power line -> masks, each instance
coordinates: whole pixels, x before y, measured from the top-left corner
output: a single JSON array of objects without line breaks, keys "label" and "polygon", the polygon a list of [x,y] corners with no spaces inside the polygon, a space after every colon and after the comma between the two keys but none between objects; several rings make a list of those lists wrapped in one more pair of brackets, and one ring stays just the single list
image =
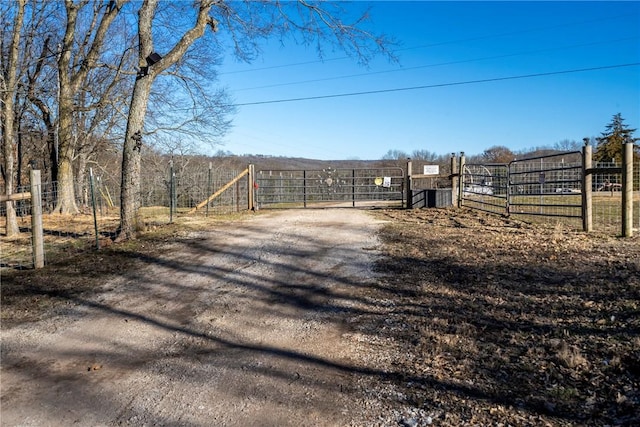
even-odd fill
[{"label": "power line", "polygon": [[[395,49],[395,52],[398,52],[428,48],[460,43],[496,38],[505,37],[522,34],[553,29],[593,23],[598,22],[623,18],[629,18],[628,14],[601,18],[543,27],[532,28],[516,31],[501,33],[490,35],[477,36],[468,38],[451,40]],[[352,58],[348,56],[341,56],[327,59],[319,59],[294,63],[285,64],[231,71],[217,73],[220,75],[236,74],[260,71],[321,63],[350,59]]]},{"label": "power line", "polygon": [[233,104],[233,106],[246,106],[270,104],[334,98],[356,96],[387,93],[445,87],[494,82],[529,78],[594,71],[627,67],[638,66],[640,62],[635,63],[621,64],[604,66],[539,73],[483,79],[454,82],[426,85],[398,88],[376,90],[346,93],[293,98],[250,102]]},{"label": "power line", "polygon": [[346,75],[291,82],[251,87],[247,88],[235,89],[234,92],[262,89],[294,85],[314,83],[358,77],[364,77],[381,74],[385,74],[420,69],[459,64],[480,61],[506,58],[524,55],[541,53],[545,52],[583,47],[593,46],[602,44],[617,43],[632,40],[637,40],[639,37],[629,37],[619,39],[603,41],[598,41],[567,46],[556,47],[492,56],[452,61],[401,68],[396,69]]}]

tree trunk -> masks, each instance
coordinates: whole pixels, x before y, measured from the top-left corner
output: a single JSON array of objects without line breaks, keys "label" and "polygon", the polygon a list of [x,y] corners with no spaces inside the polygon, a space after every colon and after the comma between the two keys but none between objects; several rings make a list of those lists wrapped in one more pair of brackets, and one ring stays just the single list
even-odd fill
[{"label": "tree trunk", "polygon": [[[125,0],[110,1],[105,7],[99,2],[100,7],[94,7],[92,20],[98,23],[94,31],[92,40],[90,34],[85,34],[82,40],[76,40],[77,30],[76,26],[80,10],[88,4],[81,2],[77,3],[72,0],[65,0],[65,8],[67,15],[65,31],[62,41],[62,50],[57,61],[58,67],[59,88],[58,113],[59,120],[58,139],[58,198],[55,211],[62,213],[77,213],[78,209],[75,201],[73,161],[77,143],[73,126],[74,114],[78,109],[76,105],[77,97],[82,88],[82,83],[86,78],[89,72],[99,66],[98,59],[106,36],[111,24],[121,9]],[[84,58],[72,58],[72,52],[84,52]]]},{"label": "tree trunk", "polygon": [[55,134],[55,126],[49,122],[45,122],[47,130],[47,145],[49,154],[50,174],[50,182],[58,182],[58,149],[56,141],[57,136]]},{"label": "tree trunk", "polygon": [[73,97],[69,95],[65,96],[61,93],[59,104],[59,122],[60,124],[58,133],[59,137],[58,181],[57,194],[57,203],[53,212],[74,214],[79,212],[75,201],[74,180],[73,167],[74,147],[72,122],[73,118],[73,106],[67,105],[73,102]]},{"label": "tree trunk", "polygon": [[135,83],[128,118],[123,151],[121,193],[120,226],[117,240],[124,240],[134,238],[139,227],[137,213],[140,207],[141,165],[142,136],[144,132],[144,123],[153,77],[149,75],[138,77]]},{"label": "tree trunk", "polygon": [[[13,144],[5,144],[5,160],[6,166],[5,171],[6,175],[5,184],[5,190],[6,194],[12,194],[13,190],[13,181],[14,171],[13,164],[14,160],[13,155]],[[14,201],[6,201],[6,236],[11,237],[17,235],[19,232],[19,227],[17,222],[17,218]],[[7,130],[5,127],[5,133]]]},{"label": "tree trunk", "polygon": [[213,3],[209,0],[199,2],[198,15],[193,27],[184,33],[175,45],[158,63],[150,64],[147,59],[153,51],[152,31],[153,19],[159,0],[144,0],[139,11],[138,32],[139,45],[138,64],[140,71],[135,82],[129,111],[123,151],[121,193],[120,224],[117,240],[123,240],[134,238],[139,227],[137,214],[140,207],[140,187],[142,138],[144,134],[144,124],[152,83],[157,75],[180,60],[194,41],[202,36],[207,25],[215,26],[208,15]]},{"label": "tree trunk", "polygon": [[[15,161],[14,150],[16,146],[15,141],[15,117],[14,104],[17,78],[18,56],[20,40],[20,35],[22,30],[26,0],[19,0],[18,7],[14,23],[9,55],[7,62],[6,79],[2,76],[3,83],[2,104],[2,128],[3,132],[2,136],[4,148],[5,174],[5,193],[10,195],[13,191],[13,187],[15,176],[15,170],[14,165]],[[14,236],[19,233],[14,201],[6,201],[6,237]]]}]

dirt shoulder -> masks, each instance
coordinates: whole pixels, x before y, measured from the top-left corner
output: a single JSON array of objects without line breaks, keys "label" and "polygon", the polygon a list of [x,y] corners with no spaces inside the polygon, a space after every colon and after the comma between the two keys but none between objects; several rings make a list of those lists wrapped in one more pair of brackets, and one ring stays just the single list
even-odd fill
[{"label": "dirt shoulder", "polygon": [[267,212],[243,220],[215,223],[209,230],[184,232],[177,228],[165,237],[143,239],[132,246],[113,246],[69,263],[2,276],[2,306],[1,425],[222,425],[407,426],[430,425],[637,425],[640,421],[640,240],[588,235],[559,227],[546,229],[501,217],[468,211],[323,209]]},{"label": "dirt shoulder", "polygon": [[396,290],[386,327],[381,333],[393,336],[400,355],[396,369],[405,374],[403,388],[407,401],[416,406],[428,408],[443,425],[617,425],[634,426],[640,423],[640,238],[621,239],[608,236],[578,232],[560,226],[549,228],[536,227],[513,219],[471,211],[424,210],[420,211],[388,211],[383,216],[388,222],[382,233],[385,256],[377,263],[383,285]]}]

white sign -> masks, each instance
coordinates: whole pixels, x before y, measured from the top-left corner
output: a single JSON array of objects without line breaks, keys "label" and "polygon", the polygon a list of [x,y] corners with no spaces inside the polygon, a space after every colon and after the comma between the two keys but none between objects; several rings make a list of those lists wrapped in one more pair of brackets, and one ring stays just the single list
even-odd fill
[{"label": "white sign", "polygon": [[426,175],[439,175],[439,165],[424,165],[424,170],[423,174]]},{"label": "white sign", "polygon": [[391,177],[384,177],[383,180],[383,187],[388,188],[392,187],[391,186]]}]

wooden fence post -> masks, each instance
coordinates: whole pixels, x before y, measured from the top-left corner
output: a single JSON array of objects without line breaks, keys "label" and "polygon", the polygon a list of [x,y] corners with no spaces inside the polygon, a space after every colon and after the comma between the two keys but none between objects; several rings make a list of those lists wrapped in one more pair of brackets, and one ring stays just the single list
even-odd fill
[{"label": "wooden fence post", "polygon": [[582,166],[582,207],[583,227],[583,231],[587,232],[591,232],[593,227],[592,192],[592,146],[591,146],[588,138],[584,138]]},{"label": "wooden fence post", "polygon": [[455,153],[452,153],[450,161],[451,177],[451,188],[452,186],[451,195],[451,205],[456,207],[457,203],[456,202],[458,194],[458,185],[459,181],[457,157]]},{"label": "wooden fence post", "polygon": [[633,233],[633,144],[632,142],[623,143],[623,154],[622,159],[623,161],[622,170],[622,237],[632,237]]},{"label": "wooden fence post", "polygon": [[40,170],[34,170],[32,169],[30,173],[31,201],[32,210],[31,214],[32,224],[33,260],[34,268],[44,268],[44,262],[43,228],[42,215],[41,177]]},{"label": "wooden fence post", "polygon": [[458,186],[457,205],[458,209],[462,207],[462,203],[464,192],[464,170],[466,162],[466,158],[464,152],[460,152],[459,164],[458,179]]},{"label": "wooden fence post", "polygon": [[249,164],[248,167],[248,210],[255,210],[255,173],[254,164]]}]

